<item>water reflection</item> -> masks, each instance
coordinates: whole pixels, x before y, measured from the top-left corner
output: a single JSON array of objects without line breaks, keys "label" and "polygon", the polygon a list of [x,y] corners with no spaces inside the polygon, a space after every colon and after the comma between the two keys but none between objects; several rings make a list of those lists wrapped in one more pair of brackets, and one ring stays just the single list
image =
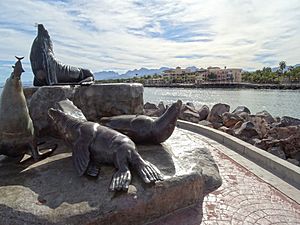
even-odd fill
[{"label": "water reflection", "polygon": [[217,103],[225,103],[230,105],[232,110],[240,105],[244,105],[248,107],[252,113],[255,113],[264,110],[266,110],[274,116],[290,116],[300,118],[300,90],[270,90],[266,89],[262,90],[252,89],[201,89],[179,88],[144,88],[144,102],[158,103],[162,101],[166,104],[170,104],[180,98],[183,102],[192,102],[196,107],[200,107],[205,104],[211,107]]}]

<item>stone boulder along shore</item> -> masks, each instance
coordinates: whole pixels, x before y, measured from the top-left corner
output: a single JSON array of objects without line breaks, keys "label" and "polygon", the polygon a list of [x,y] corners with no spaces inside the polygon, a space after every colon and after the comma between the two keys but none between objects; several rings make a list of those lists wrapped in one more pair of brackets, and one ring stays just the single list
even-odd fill
[{"label": "stone boulder along shore", "polygon": [[[220,103],[213,105],[211,109],[206,105],[203,105],[199,110],[191,103],[182,104],[181,112],[179,118],[183,120],[214,128],[227,133],[256,146],[296,165],[300,166],[300,119],[287,116],[274,118],[270,113],[265,110],[252,115],[250,111],[246,106],[239,106],[230,113],[230,105]],[[151,116],[154,114],[158,115],[162,113],[162,110],[157,107],[152,107],[151,113],[147,113],[146,109],[150,103],[146,103],[144,106],[144,110],[145,114]]]}]

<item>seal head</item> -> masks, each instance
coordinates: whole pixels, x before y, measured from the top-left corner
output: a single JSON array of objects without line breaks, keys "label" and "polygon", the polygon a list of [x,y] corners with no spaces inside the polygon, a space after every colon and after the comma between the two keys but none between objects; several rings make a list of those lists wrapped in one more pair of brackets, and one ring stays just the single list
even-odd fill
[{"label": "seal head", "polygon": [[109,127],[122,133],[128,136],[136,143],[147,143],[158,144],[163,142],[169,138],[172,134],[175,128],[182,104],[182,100],[178,100],[177,102],[172,104],[161,117],[155,119],[148,116],[142,115],[125,115],[110,117],[104,117],[100,119],[100,124]]}]

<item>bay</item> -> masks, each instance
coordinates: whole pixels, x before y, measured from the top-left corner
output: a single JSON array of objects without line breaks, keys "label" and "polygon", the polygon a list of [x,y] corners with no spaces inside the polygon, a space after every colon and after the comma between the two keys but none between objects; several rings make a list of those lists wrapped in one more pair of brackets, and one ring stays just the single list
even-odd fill
[{"label": "bay", "polygon": [[269,112],[273,117],[280,116],[289,116],[297,118],[300,118],[300,90],[255,89],[216,89],[210,88],[206,89],[178,88],[167,88],[145,87],[144,90],[144,103],[148,102],[158,104],[161,100],[166,105],[176,101],[179,99],[183,101],[183,103],[192,102],[196,108],[200,108],[204,104],[209,106],[211,108],[214,104],[223,103],[230,105],[230,111],[233,111],[236,107],[241,105],[246,106],[249,108],[252,114],[265,110]]},{"label": "bay", "polygon": [[[205,104],[211,108],[214,104],[223,103],[230,105],[230,110],[233,111],[237,106],[242,105],[247,106],[250,110],[252,114],[265,110],[269,112],[273,117],[280,116],[289,116],[297,118],[300,118],[300,90],[293,90],[247,89],[202,89],[180,88],[156,88],[144,87],[144,103],[149,102],[157,104],[161,101],[165,104],[171,104],[179,99],[183,101],[183,103],[191,102],[198,108]],[[3,82],[0,86],[0,93],[2,92]],[[28,81],[28,84],[23,86],[30,86]]]}]

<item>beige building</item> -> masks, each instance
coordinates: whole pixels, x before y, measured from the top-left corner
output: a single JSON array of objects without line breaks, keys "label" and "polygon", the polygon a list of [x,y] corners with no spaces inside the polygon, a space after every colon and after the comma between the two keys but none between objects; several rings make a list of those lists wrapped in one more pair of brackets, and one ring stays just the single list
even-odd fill
[{"label": "beige building", "polygon": [[206,71],[202,73],[202,80],[204,81],[208,81],[227,82],[235,82],[240,83],[241,81],[241,75],[242,69],[236,68],[228,68],[224,67],[224,69],[222,69],[219,67],[208,67]]},{"label": "beige building", "polygon": [[209,67],[206,69],[202,68],[192,73],[190,69],[183,69],[180,67],[176,67],[176,69],[172,69],[164,71],[162,75],[164,76],[162,77],[168,78],[171,82],[190,83],[216,82],[235,82],[240,83],[241,81],[241,75],[242,69],[236,68],[226,68],[222,69],[219,67]]},{"label": "beige building", "polygon": [[181,76],[191,73],[190,69],[183,69],[180,67],[176,67],[176,69],[172,69],[163,71],[163,76],[173,78],[183,77]]}]

